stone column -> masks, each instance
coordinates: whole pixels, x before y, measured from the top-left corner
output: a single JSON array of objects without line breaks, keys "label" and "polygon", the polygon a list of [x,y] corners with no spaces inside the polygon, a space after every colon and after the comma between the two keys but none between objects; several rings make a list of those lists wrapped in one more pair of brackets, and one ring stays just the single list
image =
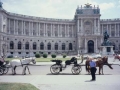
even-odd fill
[{"label": "stone column", "polygon": [[96,39],[96,54],[98,49],[97,46],[97,37]]},{"label": "stone column", "polygon": [[38,21],[38,25],[39,37],[41,32],[39,31],[41,31],[40,28],[40,23]]},{"label": "stone column", "polygon": [[118,38],[120,35],[120,31],[119,33],[120,29],[120,24],[118,22]]},{"label": "stone column", "polygon": [[117,24],[117,37],[119,37],[119,24]]},{"label": "stone column", "polygon": [[60,36],[60,32],[59,25],[58,23],[58,38]]},{"label": "stone column", "polygon": [[96,34],[96,18],[94,18],[94,34]]},{"label": "stone column", "polygon": [[8,22],[9,24],[9,33],[8,31],[9,35],[11,30],[10,27],[10,18]]},{"label": "stone column", "polygon": [[30,30],[31,32],[30,27],[30,21],[29,23],[29,37],[31,34]]},{"label": "stone column", "polygon": [[44,25],[44,38],[46,36],[45,33],[46,33],[45,30],[45,22]]},{"label": "stone column", "polygon": [[16,33],[18,36],[18,19],[16,22]]},{"label": "stone column", "polygon": [[23,29],[23,20],[22,23],[22,36],[24,34]]},{"label": "stone column", "polygon": [[79,40],[78,46],[78,50],[80,54],[81,43],[81,40],[82,39],[78,38],[79,39],[78,42]]},{"label": "stone column", "polygon": [[101,37],[101,45],[103,43],[103,39]]},{"label": "stone column", "polygon": [[48,28],[47,24],[47,22],[45,27],[46,29],[46,36],[48,36],[47,26]]},{"label": "stone column", "polygon": [[107,26],[107,33],[109,31],[108,28],[108,23]]},{"label": "stone column", "polygon": [[67,37],[69,37],[69,24],[67,24]]},{"label": "stone column", "polygon": [[81,17],[81,33],[84,34],[83,27],[83,19]]},{"label": "stone column", "polygon": [[60,37],[62,37],[62,27],[61,29],[62,25],[60,23],[59,29]]},{"label": "stone column", "polygon": [[77,20],[77,32],[79,32],[79,17]]},{"label": "stone column", "polygon": [[33,21],[32,24],[31,22],[32,26],[31,33],[32,31],[31,35],[33,36]]},{"label": "stone column", "polygon": [[115,24],[115,38],[116,36],[116,22]]},{"label": "stone column", "polygon": [[65,25],[65,38],[66,36],[66,23]]},{"label": "stone column", "polygon": [[16,34],[15,29],[15,19],[14,21],[14,26],[13,24],[14,30],[14,34]]},{"label": "stone column", "polygon": [[72,27],[72,37],[74,37],[73,34],[74,36],[73,31],[73,24]]},{"label": "stone column", "polygon": [[104,32],[103,28],[104,24],[102,24],[102,36]]},{"label": "stone column", "polygon": [[23,29],[24,27],[23,31],[24,35],[26,35],[25,30],[25,21],[23,22],[24,24],[24,26]]},{"label": "stone column", "polygon": [[52,29],[52,22],[51,25],[51,38],[53,36]]},{"label": "stone column", "polygon": [[111,23],[110,26],[110,35],[109,35],[111,38]]},{"label": "stone column", "polygon": [[100,34],[100,19],[98,17],[98,32],[96,33]]},{"label": "stone column", "polygon": [[53,27],[52,32],[54,38],[55,36],[55,30],[54,32],[55,28],[54,24],[53,23]]},{"label": "stone column", "polygon": [[39,32],[38,27],[39,29],[38,24],[40,23],[36,23],[36,31],[37,37],[39,34]]}]

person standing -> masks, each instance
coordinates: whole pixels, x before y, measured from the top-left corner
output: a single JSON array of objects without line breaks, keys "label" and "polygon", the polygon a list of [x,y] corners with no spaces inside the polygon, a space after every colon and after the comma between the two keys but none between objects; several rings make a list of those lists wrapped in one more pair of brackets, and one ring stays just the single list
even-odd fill
[{"label": "person standing", "polygon": [[96,79],[95,72],[96,74],[96,63],[91,56],[89,59],[90,60],[89,64],[90,66],[90,70],[92,78],[91,81],[95,81]]}]

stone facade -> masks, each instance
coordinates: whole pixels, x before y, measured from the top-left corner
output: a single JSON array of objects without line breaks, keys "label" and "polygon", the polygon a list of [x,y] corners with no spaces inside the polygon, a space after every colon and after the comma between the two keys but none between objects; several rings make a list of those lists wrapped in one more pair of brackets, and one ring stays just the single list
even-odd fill
[{"label": "stone facade", "polygon": [[69,54],[90,53],[99,53],[101,44],[103,41],[103,33],[106,29],[107,30],[110,36],[110,41],[112,41],[114,48],[115,52],[120,50],[120,19],[100,19],[100,15],[101,16],[99,7],[93,7],[89,4],[85,4],[84,8],[83,6],[77,8],[75,14],[74,19],[69,20],[67,19],[59,19],[45,18],[29,16],[17,14],[9,12],[8,12],[1,7],[0,10],[0,55],[3,55],[3,49],[7,54],[7,56],[11,55],[16,56],[23,56],[27,55],[34,56],[35,53],[43,53],[54,54],[52,53],[60,54],[65,53]]}]

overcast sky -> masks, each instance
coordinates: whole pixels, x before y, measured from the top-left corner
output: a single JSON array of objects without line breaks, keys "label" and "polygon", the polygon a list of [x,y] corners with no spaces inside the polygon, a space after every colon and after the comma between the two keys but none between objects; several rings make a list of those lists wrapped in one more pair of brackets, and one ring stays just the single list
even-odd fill
[{"label": "overcast sky", "polygon": [[1,0],[3,3],[3,7],[6,11],[14,13],[22,14],[32,16],[44,17],[49,18],[67,19],[73,19],[75,12],[76,9],[78,5],[81,6],[81,5],[84,6],[87,2],[91,4],[93,5],[91,6],[97,5],[95,6],[99,5],[101,13],[101,19],[109,19],[120,18],[120,0]]}]

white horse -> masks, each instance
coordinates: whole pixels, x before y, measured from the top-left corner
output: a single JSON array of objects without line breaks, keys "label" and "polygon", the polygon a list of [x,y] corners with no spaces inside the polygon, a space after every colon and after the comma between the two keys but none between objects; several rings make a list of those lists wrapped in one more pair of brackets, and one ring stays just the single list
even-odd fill
[{"label": "white horse", "polygon": [[[16,67],[21,66],[23,67],[23,74],[25,75],[26,73],[25,72],[27,67],[29,71],[28,65],[32,62],[34,64],[36,64],[35,58],[26,58],[24,59],[19,60],[21,59],[14,59],[10,61],[10,65],[12,68],[12,74],[15,75],[16,73],[15,69],[16,71]],[[29,73],[30,75],[30,70]],[[24,67],[22,66],[26,66]]]}]

